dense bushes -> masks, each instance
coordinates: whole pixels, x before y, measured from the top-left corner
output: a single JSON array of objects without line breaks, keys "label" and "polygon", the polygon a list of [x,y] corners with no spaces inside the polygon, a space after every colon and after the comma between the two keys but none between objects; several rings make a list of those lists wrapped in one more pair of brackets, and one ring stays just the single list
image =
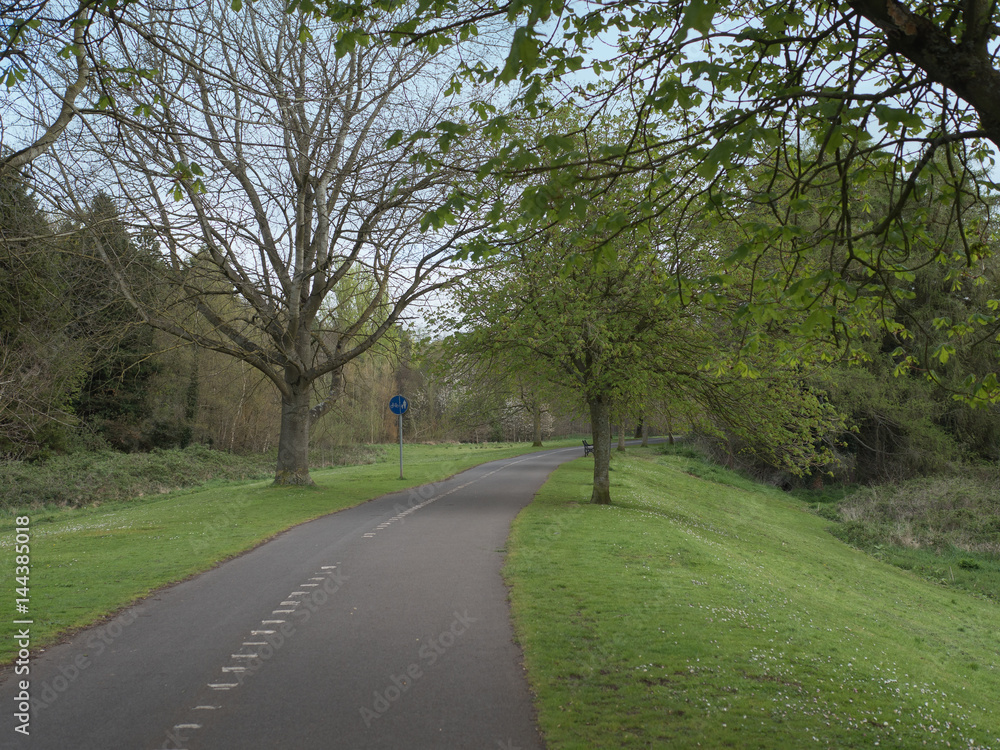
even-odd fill
[{"label": "dense bushes", "polygon": [[837,508],[843,525],[837,529],[838,535],[859,546],[866,547],[876,544],[890,544],[902,547],[942,551],[952,547],[963,551],[1000,557],[1000,472],[994,469],[970,470],[959,476],[939,476],[917,479],[899,483],[862,488],[847,497]]},{"label": "dense bushes", "polygon": [[0,503],[5,508],[45,505],[66,505],[75,506],[111,501],[119,501],[198,484],[214,479],[238,480],[267,477],[273,470],[273,463],[262,456],[241,456],[210,450],[200,446],[193,446],[183,450],[159,450],[143,454],[126,454],[108,450],[55,456],[44,462],[28,462],[12,461],[0,464],[0,486],[4,487]]},{"label": "dense bushes", "polygon": [[[108,450],[55,456],[44,462],[0,461],[0,508],[8,509],[30,506],[76,506],[126,500],[200,484],[213,480],[229,481],[271,478],[274,472],[275,455],[238,455],[195,445],[184,449],[156,450],[149,453],[125,454]],[[381,448],[361,447],[317,449],[312,457],[312,466],[373,463],[382,455]]]},{"label": "dense bushes", "polygon": [[996,462],[1000,457],[1000,412],[994,409],[972,407],[955,400],[947,388],[933,384],[921,375],[894,376],[891,358],[876,354],[865,366],[835,366],[811,384],[845,420],[849,429],[825,436],[830,463],[797,476],[763,459],[754,433],[695,436],[716,461],[787,490],[794,487],[818,487],[825,483],[874,485],[900,482],[919,477],[949,475],[966,462]]}]

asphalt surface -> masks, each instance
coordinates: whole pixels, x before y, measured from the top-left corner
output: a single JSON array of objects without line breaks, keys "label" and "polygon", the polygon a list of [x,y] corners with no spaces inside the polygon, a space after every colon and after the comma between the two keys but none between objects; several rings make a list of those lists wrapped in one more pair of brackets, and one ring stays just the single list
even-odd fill
[{"label": "asphalt surface", "polygon": [[213,750],[366,748],[532,750],[542,747],[518,646],[513,641],[506,590],[500,572],[510,523],[558,464],[581,455],[581,447],[542,452],[484,464],[445,481],[378,499],[294,528],[262,546],[207,573],[159,592],[101,627],[91,628],[31,659],[30,694],[34,705],[28,738],[14,731],[17,677],[7,670],[0,688],[4,710],[0,747],[46,750]]}]

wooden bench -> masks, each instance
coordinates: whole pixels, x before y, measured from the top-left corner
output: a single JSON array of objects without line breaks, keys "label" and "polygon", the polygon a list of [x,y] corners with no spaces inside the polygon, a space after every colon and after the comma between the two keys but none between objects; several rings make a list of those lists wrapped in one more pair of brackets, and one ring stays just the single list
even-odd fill
[{"label": "wooden bench", "polygon": [[594,450],[594,446],[590,444],[584,439],[582,442],[584,449],[584,456],[590,455]]}]

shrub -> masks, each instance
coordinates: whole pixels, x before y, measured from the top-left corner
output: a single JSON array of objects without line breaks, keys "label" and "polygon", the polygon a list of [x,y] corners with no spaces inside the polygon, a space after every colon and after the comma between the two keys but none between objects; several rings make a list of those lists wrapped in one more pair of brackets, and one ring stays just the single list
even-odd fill
[{"label": "shrub", "polygon": [[885,542],[903,547],[920,548],[941,548],[949,546],[988,555],[1000,555],[1000,538],[997,533],[1000,523],[1000,477],[996,470],[967,471],[961,476],[941,476],[917,479],[890,485],[882,485],[863,488],[849,496],[839,507],[840,516],[847,527],[843,533],[849,537],[860,533],[855,527],[868,529],[864,535],[877,534]]},{"label": "shrub", "polygon": [[128,500],[142,496],[200,484],[213,479],[238,480],[265,478],[273,471],[273,458],[257,455],[243,456],[210,450],[203,446],[191,446],[185,449],[155,450],[149,453],[127,454],[108,450],[55,456],[46,461],[30,463],[19,461],[0,462],[0,508],[6,509],[47,505],[76,506]]}]

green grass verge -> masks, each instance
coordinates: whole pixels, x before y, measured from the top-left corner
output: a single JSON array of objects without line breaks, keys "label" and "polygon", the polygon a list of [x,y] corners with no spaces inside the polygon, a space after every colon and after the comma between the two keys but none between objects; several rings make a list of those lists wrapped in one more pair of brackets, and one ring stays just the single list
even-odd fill
[{"label": "green grass verge", "polygon": [[550,748],[835,748],[1000,747],[1000,718],[993,709],[1000,691],[996,631],[1000,608],[995,602],[942,587],[854,550],[828,533],[829,521],[805,511],[799,501],[716,468],[699,467],[704,479],[691,475],[696,458],[633,450],[614,461],[613,507],[590,506],[590,464],[577,460],[559,469],[514,524],[507,567],[517,630],[537,700],[540,724]]},{"label": "green grass verge", "polygon": [[[404,480],[399,480],[398,451],[386,450],[380,463],[312,471],[317,486],[308,488],[274,488],[269,481],[219,484],[96,507],[22,510],[30,519],[30,608],[27,615],[15,615],[15,514],[0,518],[0,549],[4,563],[0,570],[0,586],[7,615],[0,619],[0,663],[10,663],[15,653],[12,620],[27,617],[34,620],[31,630],[33,649],[51,643],[61,635],[90,624],[165,585],[183,579],[249,549],[293,525],[390,493],[443,479],[471,466],[536,450],[523,444],[439,445],[409,445],[404,448]],[[578,440],[548,442],[545,448],[576,445]]]}]

